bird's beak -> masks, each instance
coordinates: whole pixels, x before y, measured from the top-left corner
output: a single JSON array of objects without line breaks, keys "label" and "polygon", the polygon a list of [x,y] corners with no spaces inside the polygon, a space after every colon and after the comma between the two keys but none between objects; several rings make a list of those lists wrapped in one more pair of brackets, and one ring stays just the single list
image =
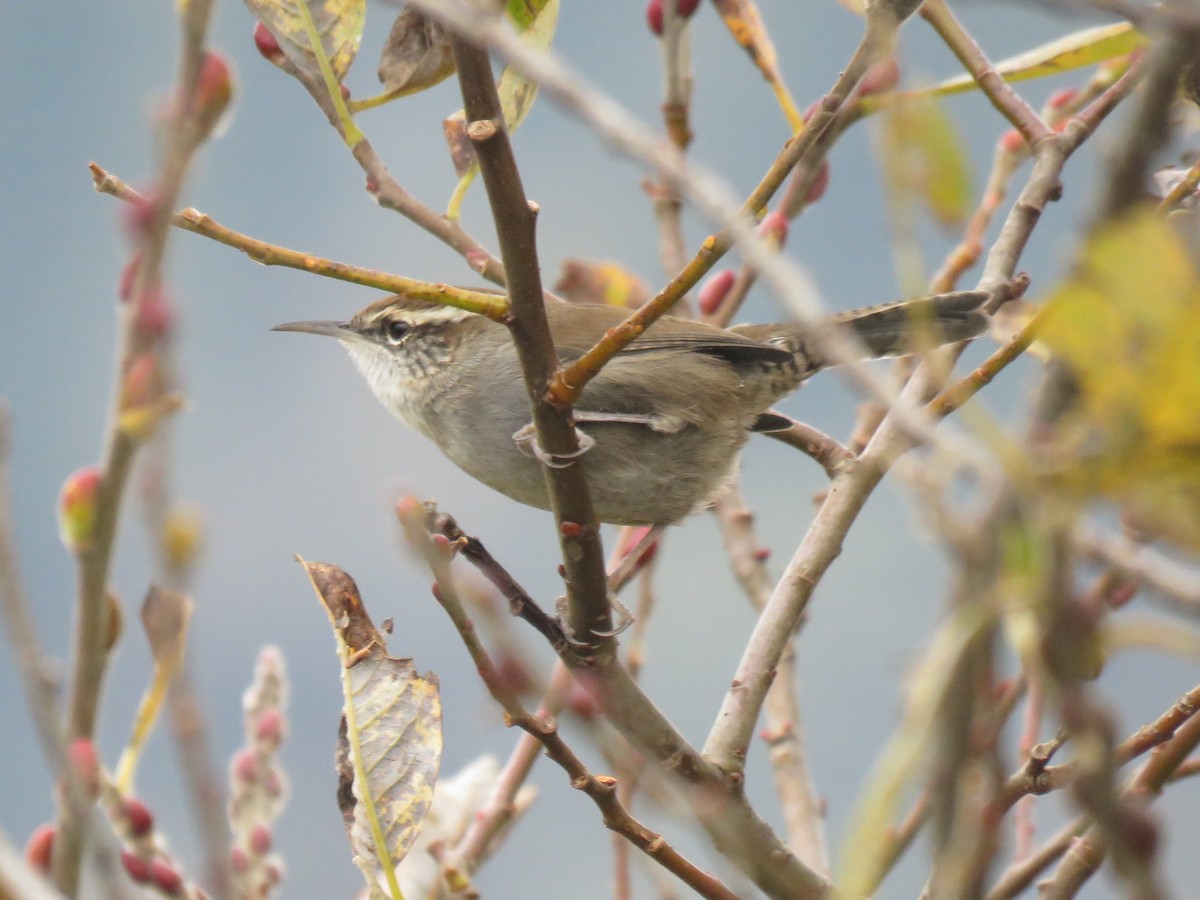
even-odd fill
[{"label": "bird's beak", "polygon": [[332,321],[298,321],[276,325],[271,329],[274,331],[306,333],[337,338],[341,340],[353,339],[359,336],[358,332],[351,327],[349,323]]}]

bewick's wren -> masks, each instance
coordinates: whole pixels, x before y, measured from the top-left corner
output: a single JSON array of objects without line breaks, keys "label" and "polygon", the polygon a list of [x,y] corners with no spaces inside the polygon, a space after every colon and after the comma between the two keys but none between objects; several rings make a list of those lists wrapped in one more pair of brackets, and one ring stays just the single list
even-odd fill
[{"label": "bewick's wren", "polygon": [[[598,520],[618,524],[667,524],[680,519],[713,496],[726,480],[738,452],[752,431],[771,431],[787,424],[768,409],[828,363],[805,339],[803,328],[792,324],[746,325],[724,330],[695,321],[665,316],[614,358],[586,386],[574,410],[575,423],[592,445],[577,463],[584,466]],[[446,306],[395,296],[371,304],[347,322],[292,322],[275,328],[336,337],[347,350],[381,402],[394,414],[434,441],[448,458],[478,480],[519,502],[548,509],[549,500],[541,466],[530,448],[530,407],[515,348],[505,327],[486,318]],[[968,339],[985,330],[987,319],[979,310],[986,293],[959,292],[849,312],[836,317],[856,334],[872,357],[901,355],[917,347]],[[566,363],[578,357],[627,314],[614,306],[548,304],[549,327],[560,358]]]}]

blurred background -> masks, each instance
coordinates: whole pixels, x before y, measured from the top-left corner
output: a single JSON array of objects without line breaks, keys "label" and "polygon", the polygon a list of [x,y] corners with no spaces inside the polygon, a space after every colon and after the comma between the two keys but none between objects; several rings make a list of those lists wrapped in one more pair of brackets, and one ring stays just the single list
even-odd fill
[{"label": "blurred background", "polygon": [[[176,348],[189,407],[172,422],[172,492],[204,519],[204,554],[195,583],[190,662],[221,768],[241,742],[240,700],[261,645],[277,644],[291,675],[291,734],[281,754],[294,788],[275,838],[288,867],[282,896],[346,897],[360,889],[334,800],[333,752],[341,698],[333,636],[294,555],[337,563],[356,578],[375,620],[395,618],[391,649],[442,678],[446,775],[487,751],[505,759],[518,734],[505,730],[451,626],[429,595],[429,575],[402,549],[391,506],[403,492],[434,499],[490,548],[535,597],[549,605],[560,589],[550,517],[487,491],[384,413],[336,344],[270,332],[279,321],[347,317],[379,294],[354,286],[254,264],[230,249],[177,230],[171,238],[167,272],[180,314]],[[96,460],[110,393],[116,280],[129,252],[115,199],[94,194],[85,164],[94,160],[137,186],[156,170],[152,117],[174,75],[177,38],[173,5],[141,0],[86,13],[72,4],[8,4],[1,32],[0,167],[8,181],[0,211],[0,267],[5,283],[0,331],[0,394],[10,406],[13,428],[11,463],[18,550],[43,641],[58,659],[69,660],[75,566],[57,536],[53,504],[65,475]],[[301,88],[258,56],[251,40],[253,18],[241,3],[220,3],[212,43],[238,66],[237,111],[224,137],[205,147],[183,199],[230,227],[284,246],[423,279],[475,284],[465,262],[409,222],[376,207],[363,190],[363,174]],[[861,786],[901,707],[903,678],[944,603],[947,569],[919,514],[891,480],[871,500],[814,599],[798,647],[807,744],[835,853]],[[566,258],[613,260],[659,287],[656,226],[639,182],[644,173],[542,99],[515,138],[527,194],[541,205],[539,250],[548,285]],[[754,621],[728,570],[714,521],[699,514],[671,530],[661,559],[643,683],[687,738],[702,743]],[[808,268],[831,309],[891,300],[898,291],[870,122],[852,129],[833,150],[830,190],[792,228],[788,251]],[[593,806],[544,760],[532,776],[542,796],[476,881],[486,897],[610,897],[610,842]],[[695,159],[723,174],[741,196],[755,184],[787,138],[787,126],[766,85],[707,5],[693,19]],[[660,128],[661,63],[640,3],[564,3],[554,47],[644,120]],[[453,82],[361,116],[361,125],[400,183],[436,209],[443,209],[456,181],[442,142],[441,119],[461,104]],[[105,762],[114,766],[152,665],[135,617],[153,567],[135,493],[127,508],[112,580],[131,621],[106,683],[99,742]],[[861,20],[834,3],[760,0],[787,81],[802,108],[828,89],[858,41]],[[816,465],[772,441],[755,439],[744,456],[745,491],[777,573],[803,534],[825,477]],[[17,844],[54,813],[50,783],[7,649],[0,656],[0,827]],[[1041,295],[1060,273],[1097,187],[1093,155],[1123,126],[1120,113],[1067,169],[1064,201],[1049,209],[1021,263]],[[1165,709],[1196,681],[1197,666],[1130,651],[1112,661],[1101,680],[1126,733]],[[148,747],[137,786],[190,872],[201,873],[197,841],[165,728]],[[955,9],[996,60],[1089,23],[999,2]],[[1185,782],[1156,806],[1172,823],[1163,852],[1172,883],[1194,879],[1198,787]],[[784,410],[845,439],[858,400],[828,373],[789,400]],[[947,103],[970,150],[978,191],[1004,124],[982,96],[970,93]],[[910,84],[958,74],[956,62],[924,22],[904,28],[899,61]],[[374,68],[395,7],[372,5],[362,52],[347,81],[356,98],[376,93]],[[1018,429],[1034,370],[1019,364],[984,394],[986,406]],[[641,807],[637,811],[702,864],[732,878],[727,866],[673,814]],[[763,813],[780,825],[764,749],[755,744],[747,789]],[[464,210],[465,227],[488,247],[496,247],[481,184],[474,186]],[[918,850],[880,896],[912,896],[926,874]],[[742,320],[772,321],[787,314],[759,290],[742,311]],[[931,272],[955,239],[923,224],[920,229]],[[543,641],[518,627],[529,663],[548,673],[554,659]],[[1065,815],[1055,799],[1039,803],[1038,834],[1047,837]],[[1023,87],[1036,106],[1056,87],[1084,81],[1079,74]],[[605,765],[568,719],[566,730],[597,772]],[[688,214],[687,233],[693,250],[712,227]],[[1084,893],[1109,896],[1104,876]]]}]

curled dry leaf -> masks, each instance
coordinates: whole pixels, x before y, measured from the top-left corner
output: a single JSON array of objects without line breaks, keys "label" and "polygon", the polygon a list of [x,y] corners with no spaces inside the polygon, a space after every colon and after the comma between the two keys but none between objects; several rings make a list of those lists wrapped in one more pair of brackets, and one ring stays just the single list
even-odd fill
[{"label": "curled dry leaf", "polygon": [[389,93],[400,94],[414,93],[438,84],[454,72],[455,64],[449,41],[441,25],[416,8],[406,5],[396,18],[383,48],[378,73],[379,79]]},{"label": "curled dry leaf", "polygon": [[554,287],[555,292],[570,302],[577,303],[603,304],[632,309],[640,308],[651,296],[650,289],[642,279],[617,263],[574,259],[568,259],[563,262],[560,276]]},{"label": "curled dry leaf", "polygon": [[714,5],[734,40],[746,51],[764,78],[772,87],[779,103],[793,130],[798,131],[803,127],[803,119],[787,89],[779,68],[776,50],[753,0],[712,0]]},{"label": "curled dry leaf", "polygon": [[315,25],[336,80],[340,82],[348,71],[358,51],[365,22],[366,0],[245,0],[247,7],[269,30],[288,59],[306,79],[319,82],[322,76],[298,3],[305,2]]},{"label": "curled dry leaf", "polygon": [[393,658],[366,611],[353,578],[334,565],[302,562],[333,626],[342,663],[344,705],[338,740],[337,763],[339,778],[338,799],[355,858],[373,892],[377,892],[381,878],[394,898],[400,895],[393,868],[405,857],[417,837],[433,796],[442,752],[441,709],[436,675],[417,675],[410,659]]},{"label": "curled dry leaf", "polygon": [[[560,0],[513,0],[507,4],[507,15],[530,46],[543,50],[551,45],[557,22]],[[505,66],[496,84],[506,129],[510,133],[515,132],[528,114],[536,97],[538,85],[510,66]],[[446,118],[443,124],[444,132],[456,173],[461,179],[471,170],[475,161],[474,152],[466,133],[465,112],[461,108]]]}]

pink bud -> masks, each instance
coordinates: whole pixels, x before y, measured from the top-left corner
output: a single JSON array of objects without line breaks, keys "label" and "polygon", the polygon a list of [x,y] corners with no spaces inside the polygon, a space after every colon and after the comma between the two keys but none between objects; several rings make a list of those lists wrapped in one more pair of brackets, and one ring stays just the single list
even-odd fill
[{"label": "pink bud", "polygon": [[125,226],[135,241],[142,241],[147,237],[153,224],[157,203],[157,194],[156,190],[149,190],[135,198],[123,208],[123,217]]},{"label": "pink bud", "polygon": [[82,784],[85,791],[92,796],[98,796],[100,789],[100,765],[98,755],[94,743],[89,739],[80,737],[73,740],[67,749],[67,759]]},{"label": "pink bud", "polygon": [[253,826],[250,833],[248,842],[251,850],[259,856],[264,856],[270,852],[273,843],[271,833],[269,829],[266,825],[260,823]]},{"label": "pink bud", "polygon": [[255,783],[259,777],[259,762],[257,754],[251,749],[241,749],[234,755],[231,767],[233,774],[238,780],[247,783]]},{"label": "pink bud", "polygon": [[50,873],[56,829],[55,825],[47,822],[35,828],[27,841],[24,852],[26,861],[35,869],[45,874]]},{"label": "pink bud", "polygon": [[123,813],[131,834],[135,837],[143,837],[151,832],[153,828],[153,815],[141,801],[131,797],[125,800],[123,806]]},{"label": "pink bud", "polygon": [[140,338],[150,341],[160,339],[169,335],[173,325],[173,317],[169,295],[157,284],[144,291],[136,310],[134,326]]},{"label": "pink bud", "polygon": [[770,241],[778,247],[782,247],[788,237],[789,225],[787,218],[781,213],[777,211],[772,211],[765,216],[759,225],[758,230],[759,235],[765,239]]},{"label": "pink bud", "polygon": [[91,544],[96,522],[98,493],[101,481],[99,470],[93,466],[80,468],[66,479],[60,491],[58,509],[60,537],[67,549],[77,552],[87,549]]},{"label": "pink bud", "polygon": [[249,870],[251,864],[249,857],[243,848],[235,846],[230,850],[230,867],[235,874],[243,874]]},{"label": "pink bud", "polygon": [[285,730],[285,725],[281,711],[277,709],[267,709],[260,716],[255,727],[255,740],[269,749],[277,747],[282,741]]},{"label": "pink bud", "polygon": [[698,294],[698,304],[702,313],[709,315],[715,313],[732,287],[735,280],[734,271],[726,269],[718,272],[711,276],[701,288]]},{"label": "pink bud", "polygon": [[831,171],[829,160],[823,160],[820,168],[810,187],[805,199],[806,205],[814,204],[822,198],[826,192],[830,181]]},{"label": "pink bud", "polygon": [[900,69],[895,56],[889,56],[870,67],[859,84],[859,93],[864,96],[872,94],[884,93],[893,89],[899,83]]},{"label": "pink bud", "polygon": [[1005,150],[1010,153],[1016,153],[1020,152],[1025,148],[1026,144],[1024,137],[1015,129],[1009,129],[1001,137],[1000,142]]},{"label": "pink bud", "polygon": [[141,251],[137,251],[130,259],[122,270],[118,283],[117,294],[120,301],[127,302],[132,298],[134,286],[142,259]]},{"label": "pink bud", "polygon": [[1076,100],[1079,95],[1078,89],[1072,87],[1068,87],[1057,90],[1050,96],[1046,102],[1047,109],[1052,110],[1058,110],[1070,104]]}]

